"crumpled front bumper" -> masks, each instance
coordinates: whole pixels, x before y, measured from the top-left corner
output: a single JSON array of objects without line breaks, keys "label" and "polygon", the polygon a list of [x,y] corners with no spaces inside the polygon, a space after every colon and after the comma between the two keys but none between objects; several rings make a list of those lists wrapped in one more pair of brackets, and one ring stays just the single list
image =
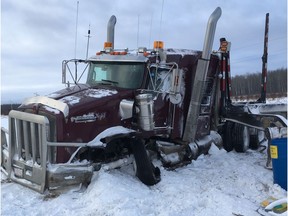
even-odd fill
[{"label": "crumpled front bumper", "polygon": [[[9,114],[9,131],[8,131],[1,127],[1,165],[2,169],[7,175],[8,179],[30,188],[41,193],[50,188],[56,188],[90,182],[95,168],[88,162],[80,163],[75,163],[53,164],[49,159],[48,155],[56,146],[76,147],[88,145],[85,143],[67,143],[49,142],[47,139],[49,132],[49,120],[44,116],[12,110]],[[9,138],[7,142],[6,137],[7,133]]]}]

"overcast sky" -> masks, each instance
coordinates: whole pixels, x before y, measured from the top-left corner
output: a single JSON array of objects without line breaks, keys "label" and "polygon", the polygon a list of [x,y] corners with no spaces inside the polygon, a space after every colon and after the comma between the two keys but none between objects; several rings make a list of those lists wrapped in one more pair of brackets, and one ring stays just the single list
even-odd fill
[{"label": "overcast sky", "polygon": [[[222,10],[222,15],[218,22],[213,49],[219,49],[219,38],[223,37],[232,42],[231,53],[231,71],[233,75],[237,75],[261,71],[262,63],[265,17],[265,13],[270,13],[270,21],[268,57],[268,69],[271,70],[287,66],[287,0],[206,0],[200,1],[194,0],[87,0],[79,0],[76,58],[86,58],[87,32],[90,23],[92,37],[90,41],[89,55],[92,55],[103,48],[103,44],[106,40],[107,23],[111,15],[115,15],[117,19],[115,34],[115,48],[125,48],[134,49],[138,46],[145,46],[151,48],[154,40],[163,40],[166,48],[184,48],[196,50],[202,50],[207,21],[210,15],[218,5]],[[1,0],[1,89],[2,103],[19,102],[25,97],[33,96],[35,94],[45,94],[64,87],[61,83],[61,60],[74,58],[75,45],[77,0]],[[137,40],[138,24],[139,16],[139,36]],[[162,21],[161,20],[162,2],[164,2],[163,6]]]}]

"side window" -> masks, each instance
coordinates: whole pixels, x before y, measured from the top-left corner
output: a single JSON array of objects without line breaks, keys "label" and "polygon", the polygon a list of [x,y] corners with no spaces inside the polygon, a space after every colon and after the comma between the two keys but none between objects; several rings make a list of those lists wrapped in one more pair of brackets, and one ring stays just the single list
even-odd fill
[{"label": "side window", "polygon": [[150,69],[150,80],[148,88],[151,90],[154,90],[164,92],[168,92],[171,88],[171,71],[167,69],[157,68],[157,70],[155,67],[151,68]]},{"label": "side window", "polygon": [[168,70],[161,70],[158,74],[157,72],[156,81],[157,79],[156,84],[156,89],[157,89],[164,92],[169,92],[171,88],[171,72]]},{"label": "side window", "polygon": [[98,67],[94,67],[93,78],[93,80],[97,81],[101,81],[102,79],[106,80],[107,78],[107,71],[102,70],[102,68]]}]

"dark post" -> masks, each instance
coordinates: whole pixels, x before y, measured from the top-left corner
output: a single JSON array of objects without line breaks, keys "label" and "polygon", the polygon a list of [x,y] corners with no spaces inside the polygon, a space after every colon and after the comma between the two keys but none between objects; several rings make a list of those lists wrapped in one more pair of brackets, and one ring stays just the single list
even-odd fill
[{"label": "dark post", "polygon": [[268,51],[268,41],[269,23],[269,13],[267,13],[266,16],[265,27],[264,44],[264,52],[262,58],[262,72],[261,89],[261,96],[258,100],[258,102],[262,103],[266,103],[266,95],[267,77],[267,69]]}]

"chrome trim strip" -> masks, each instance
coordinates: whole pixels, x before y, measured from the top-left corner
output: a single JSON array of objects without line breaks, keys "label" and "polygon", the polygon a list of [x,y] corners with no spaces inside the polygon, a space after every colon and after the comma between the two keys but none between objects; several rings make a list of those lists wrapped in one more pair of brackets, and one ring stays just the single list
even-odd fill
[{"label": "chrome trim strip", "polygon": [[61,101],[56,100],[45,96],[35,96],[37,97],[33,97],[25,99],[22,103],[22,105],[24,105],[36,103],[42,104],[58,110],[62,112],[64,114],[65,118],[69,115],[69,106],[65,103]]}]

